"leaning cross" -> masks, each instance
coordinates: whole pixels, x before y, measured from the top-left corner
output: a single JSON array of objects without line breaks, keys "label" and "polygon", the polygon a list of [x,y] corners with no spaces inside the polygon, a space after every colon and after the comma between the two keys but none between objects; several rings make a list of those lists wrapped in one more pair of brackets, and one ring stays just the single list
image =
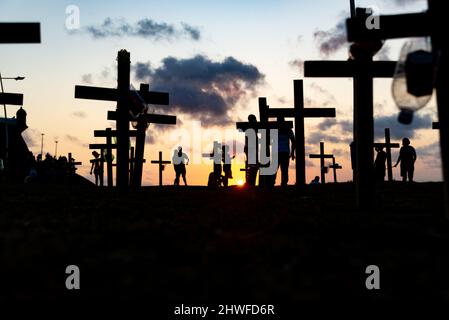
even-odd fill
[{"label": "leaning cross", "polygon": [[336,162],[335,157],[332,157],[332,165],[329,166],[330,169],[334,169],[333,170],[334,183],[337,183],[337,170],[342,169],[344,168],[337,163]]},{"label": "leaning cross", "polygon": [[[117,101],[116,119],[117,137],[117,187],[121,189],[127,189],[129,184],[129,131],[130,111],[137,111],[136,113],[144,111],[134,103],[133,98],[136,92],[130,90],[130,54],[125,50],[118,51],[118,75],[117,80],[118,84],[116,89],[82,86],[75,86],[75,98],[100,100],[105,101]],[[146,104],[168,105],[169,101],[169,97],[168,93],[143,91],[139,91],[139,95]]]},{"label": "leaning cross", "polygon": [[320,154],[311,154],[310,153],[309,158],[314,159],[320,159],[320,165],[321,179],[321,183],[324,184],[325,184],[325,178],[326,170],[325,163],[325,159],[330,159],[335,157],[331,154],[325,154],[324,149],[324,142],[320,142]]},{"label": "leaning cross", "polygon": [[171,164],[171,161],[167,161],[163,160],[162,153],[162,151],[159,151],[159,159],[157,160],[152,160],[151,163],[154,164],[158,164],[159,166],[159,186],[162,186],[163,184],[163,173],[166,164]]}]

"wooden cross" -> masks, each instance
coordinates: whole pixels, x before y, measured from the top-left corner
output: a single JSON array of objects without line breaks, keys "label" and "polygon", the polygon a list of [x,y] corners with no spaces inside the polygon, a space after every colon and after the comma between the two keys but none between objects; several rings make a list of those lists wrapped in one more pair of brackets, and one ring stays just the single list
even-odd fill
[{"label": "wooden cross", "polygon": [[332,165],[329,166],[330,169],[334,169],[333,170],[334,183],[337,183],[337,170],[344,168],[337,163],[336,162],[335,157],[332,157]]},{"label": "wooden cross", "polygon": [[325,184],[325,178],[326,170],[325,163],[325,159],[332,159],[335,157],[331,154],[325,154],[324,149],[324,142],[320,142],[320,154],[311,154],[310,153],[309,158],[314,159],[320,159],[320,165],[321,179],[321,183],[324,184]]},{"label": "wooden cross", "polygon": [[41,43],[40,23],[0,23],[0,44],[13,44],[36,43]]},{"label": "wooden cross", "polygon": [[449,96],[447,91],[449,86],[449,69],[448,62],[449,48],[447,40],[446,28],[447,15],[446,2],[437,0],[428,0],[428,10],[420,13],[378,16],[380,28],[371,30],[367,29],[365,22],[359,17],[353,17],[347,21],[348,41],[371,41],[415,37],[431,37],[433,54],[435,58],[435,63],[434,70],[436,70],[434,88],[436,89],[439,121],[440,140],[443,174],[445,185],[446,218],[449,218],[449,107]]},{"label": "wooden cross", "polygon": [[[136,91],[130,91],[130,54],[125,50],[118,51],[118,84],[116,89],[81,86],[75,86],[75,98],[100,100],[105,101],[117,101],[116,119],[117,137],[117,187],[121,189],[127,189],[129,184],[129,130],[130,112],[137,114],[143,111],[143,105],[136,105],[135,98]],[[145,90],[139,90],[139,97],[147,104],[169,105],[169,97],[168,93],[156,92],[152,92]],[[141,137],[139,143],[137,167],[142,168],[143,152],[140,152]],[[137,180],[141,179],[141,173],[140,177],[136,177]],[[145,138],[143,135],[143,147]],[[139,158],[142,154],[142,159]]]},{"label": "wooden cross", "polygon": [[353,78],[354,120],[355,166],[355,178],[357,198],[357,205],[365,208],[370,207],[374,190],[374,153],[372,147],[374,141],[373,78],[390,78],[394,76],[396,65],[397,63],[393,61],[373,61],[373,53],[372,48],[361,46],[357,47],[357,53],[352,60],[344,61],[305,61],[304,70],[305,77],[322,77]]},{"label": "wooden cross", "polygon": [[77,169],[76,170],[76,166],[82,165],[82,162],[76,162],[74,158],[72,157],[72,153],[68,153],[68,164],[71,171],[71,173],[75,173]]},{"label": "wooden cross", "polygon": [[157,160],[152,160],[151,163],[154,164],[158,164],[159,166],[159,186],[162,186],[163,184],[163,173],[166,164],[171,164],[171,161],[167,161],[163,160],[162,153],[162,151],[159,151],[159,159]]},{"label": "wooden cross", "polygon": [[[105,156],[107,167],[107,181],[108,187],[112,187],[113,185],[113,168],[112,149],[111,147],[107,147],[104,149],[106,153]],[[117,137],[117,131],[110,128],[105,129],[107,130],[95,130],[94,133],[94,137],[105,137],[106,139],[106,146],[112,146],[112,139],[113,137]],[[132,131],[129,131],[129,136],[132,137],[136,137],[138,132],[134,130],[130,130]]]},{"label": "wooden cross", "polygon": [[[268,118],[275,118],[279,117],[290,118],[294,118],[296,145],[296,160],[295,164],[296,168],[296,184],[299,186],[306,186],[306,167],[305,144],[305,133],[304,122],[305,118],[315,118],[328,117],[335,118],[336,114],[335,108],[304,108],[304,99],[303,80],[294,80],[294,107],[292,108],[267,108],[264,112]],[[262,103],[262,109],[264,106]]]},{"label": "wooden cross", "polygon": [[391,143],[390,133],[390,129],[389,128],[385,128],[385,143],[374,143],[373,147],[376,148],[378,147],[387,149],[386,150],[387,160],[387,165],[388,181],[393,181],[392,159],[391,150],[393,148],[400,148],[400,144],[398,143]]}]

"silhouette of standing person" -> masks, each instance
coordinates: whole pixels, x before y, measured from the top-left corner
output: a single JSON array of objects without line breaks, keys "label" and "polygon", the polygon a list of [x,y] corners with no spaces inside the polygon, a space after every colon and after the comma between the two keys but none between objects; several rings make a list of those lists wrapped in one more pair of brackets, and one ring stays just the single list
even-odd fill
[{"label": "silhouette of standing person", "polygon": [[[258,160],[258,143],[257,132],[255,132],[255,136],[251,141],[250,134],[245,132],[245,141],[244,152],[246,156],[246,184],[252,187],[256,185],[256,181],[259,168]],[[253,114],[248,115],[248,123],[257,123],[257,117]]]},{"label": "silhouette of standing person", "polygon": [[183,153],[182,148],[183,147],[179,146],[177,151],[176,153],[176,149],[172,159],[175,169],[176,176],[174,185],[179,185],[180,181],[180,180],[181,175],[185,186],[187,186],[186,175],[186,167],[189,163],[189,158],[186,153]]},{"label": "silhouette of standing person", "polygon": [[93,151],[92,154],[94,157],[93,161],[92,159],[92,164],[90,172],[90,174],[94,173],[95,179],[95,185],[98,186],[100,175],[102,175],[103,174],[101,164],[100,154],[96,151]]},{"label": "silhouette of standing person", "polygon": [[228,186],[228,181],[229,179],[233,179],[231,165],[231,160],[235,158],[235,154],[231,159],[231,157],[229,153],[229,146],[223,144],[222,149],[222,154],[223,170],[224,174],[223,181],[223,186],[226,187]]},{"label": "silhouette of standing person", "polygon": [[410,144],[410,140],[407,138],[403,138],[402,143],[403,146],[401,147],[398,159],[394,167],[396,167],[399,163],[401,164],[400,169],[403,182],[406,182],[408,177],[409,182],[413,182],[414,172],[414,164],[417,158],[416,152],[414,148]]},{"label": "silhouette of standing person", "polygon": [[375,173],[375,178],[377,182],[384,182],[386,174],[386,166],[387,154],[383,149],[383,147],[376,147],[375,149],[377,153],[377,155],[374,163]]},{"label": "silhouette of standing person", "polygon": [[[293,129],[281,128],[278,135],[278,169],[280,166],[281,172],[281,186],[286,186],[289,178],[288,173],[290,158],[295,161],[295,156],[296,142],[294,134],[292,130]],[[277,120],[279,124],[285,123],[284,117],[278,117]],[[290,147],[290,141],[291,143],[291,150]]]}]

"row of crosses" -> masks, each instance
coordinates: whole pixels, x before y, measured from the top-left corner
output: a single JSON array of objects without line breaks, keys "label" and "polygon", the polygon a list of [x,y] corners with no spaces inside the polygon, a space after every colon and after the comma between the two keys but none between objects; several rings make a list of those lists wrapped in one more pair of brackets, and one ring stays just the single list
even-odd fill
[{"label": "row of crosses", "polygon": [[[139,91],[130,90],[130,54],[125,50],[118,51],[118,67],[117,88],[115,89],[84,86],[75,86],[75,98],[117,102],[117,106],[116,111],[109,111],[107,115],[107,119],[116,121],[116,130],[108,129],[104,131],[97,131],[94,135],[98,137],[106,137],[106,144],[96,144],[90,145],[90,149],[97,149],[104,150],[106,153],[108,186],[112,186],[112,150],[116,149],[117,158],[116,171],[116,184],[119,189],[126,190],[130,185],[136,188],[141,187],[143,170],[146,130],[151,123],[172,125],[176,125],[176,116],[155,114],[147,114],[144,110],[144,104],[169,105],[169,94],[162,92],[153,92],[149,91],[149,85],[141,83]],[[135,137],[135,147],[131,149],[131,158],[130,155],[130,138]],[[137,123],[136,130],[130,131],[130,122]],[[112,138],[116,138],[116,144],[112,144]]]}]

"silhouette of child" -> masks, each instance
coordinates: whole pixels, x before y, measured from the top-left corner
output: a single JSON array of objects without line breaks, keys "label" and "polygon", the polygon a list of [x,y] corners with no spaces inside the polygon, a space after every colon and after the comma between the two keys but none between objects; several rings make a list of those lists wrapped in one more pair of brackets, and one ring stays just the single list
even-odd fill
[{"label": "silhouette of child", "polygon": [[401,164],[400,169],[403,182],[406,182],[408,177],[409,182],[413,182],[414,172],[414,164],[417,158],[416,152],[414,148],[410,144],[410,140],[407,138],[403,138],[402,143],[403,146],[401,147],[398,159],[394,167],[396,167],[399,163]]},{"label": "silhouette of child", "polygon": [[92,154],[94,157],[93,161],[92,159],[92,164],[90,172],[91,176],[93,171],[95,178],[95,185],[98,186],[100,176],[102,173],[101,162],[100,155],[97,151],[93,151]]}]

